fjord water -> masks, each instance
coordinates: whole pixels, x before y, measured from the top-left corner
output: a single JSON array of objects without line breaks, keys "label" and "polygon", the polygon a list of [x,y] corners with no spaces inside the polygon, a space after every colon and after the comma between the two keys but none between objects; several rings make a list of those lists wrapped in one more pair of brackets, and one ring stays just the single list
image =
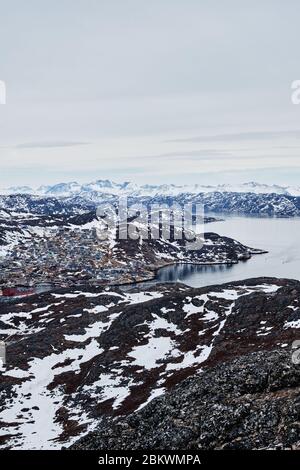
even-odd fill
[{"label": "fjord water", "polygon": [[268,254],[253,255],[251,259],[234,265],[215,265],[211,266],[189,265],[178,265],[168,266],[159,270],[156,277],[159,282],[170,282],[181,281],[190,286],[197,287],[245,279],[255,277],[266,276],[295,279],[300,279],[300,218],[270,218],[221,215],[216,215],[225,219],[224,221],[210,223],[205,226],[207,232],[215,232],[221,235],[231,237],[248,246],[267,250]]}]

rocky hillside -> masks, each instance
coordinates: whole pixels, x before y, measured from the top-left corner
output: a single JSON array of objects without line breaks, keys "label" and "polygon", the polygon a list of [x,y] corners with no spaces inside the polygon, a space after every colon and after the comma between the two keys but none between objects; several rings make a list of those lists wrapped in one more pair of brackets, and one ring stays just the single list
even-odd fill
[{"label": "rocky hillside", "polygon": [[300,197],[274,193],[266,194],[258,194],[250,192],[246,193],[232,192],[211,192],[207,193],[190,194],[185,193],[174,196],[157,195],[153,197],[140,197],[136,200],[145,204],[171,204],[175,202],[178,204],[187,204],[191,202],[197,204],[204,205],[206,211],[209,212],[226,214],[237,214],[282,217],[292,217],[300,215]]},{"label": "rocky hillside", "polygon": [[[148,192],[129,190],[125,194],[128,198],[129,204],[164,204],[171,205],[175,203],[183,205],[193,202],[204,205],[206,211],[218,213],[239,214],[282,217],[292,217],[300,215],[300,200],[299,191],[296,196],[286,192],[276,193],[274,187],[274,192],[258,193],[250,188],[248,192],[230,191],[225,188],[221,190],[188,192],[166,192],[162,189]],[[57,194],[47,195],[16,194],[0,195],[0,211],[12,211],[19,213],[28,213],[45,215],[72,214],[79,214],[85,211],[91,211],[100,204],[107,203],[118,203],[119,194],[115,192],[111,193],[105,187],[100,190],[94,190]]]},{"label": "rocky hillside", "polygon": [[[242,401],[246,398],[251,403],[251,394],[261,393],[267,405],[270,401],[277,380],[282,401],[277,403],[282,414],[293,393],[297,397],[298,375],[288,375],[294,370],[290,362],[285,374],[270,375],[270,370],[281,367],[278,361],[264,369],[256,370],[255,361],[260,365],[265,354],[275,358],[278,350],[286,351],[286,359],[290,354],[290,346],[298,334],[300,323],[300,282],[260,278],[228,284],[195,289],[179,284],[157,285],[147,290],[107,288],[91,288],[57,291],[1,305],[0,324],[0,339],[7,341],[7,364],[1,368],[0,425],[1,448],[43,449],[67,446],[86,434],[77,446],[84,448],[144,446],[143,438],[135,440],[135,432],[139,433],[139,425],[151,443],[155,420],[153,410],[161,417],[162,424],[154,444],[158,448],[167,447],[162,434],[170,435],[169,447],[185,447],[185,439],[208,446],[220,446],[223,438],[237,443],[243,419],[251,420],[250,407]],[[263,420],[267,419],[274,435],[278,421],[275,411],[266,418],[256,409],[261,421],[256,426],[263,426]],[[205,410],[201,407],[207,406],[205,420],[198,419],[199,428],[189,422],[188,407],[197,419]],[[189,398],[203,381],[204,386],[199,392],[199,400],[189,401],[183,407],[184,392]],[[116,430],[107,425],[102,432],[105,417],[120,417]],[[286,407],[281,429],[287,426],[292,437],[294,431],[284,417],[289,413]],[[219,440],[212,435],[223,423],[224,431]],[[241,395],[241,409],[235,413],[236,406],[229,401],[238,399]],[[212,389],[204,384],[218,381],[224,385]],[[254,437],[249,434],[249,443],[242,439],[240,446],[253,445]],[[267,432],[263,445],[272,445]],[[210,410],[214,399],[216,415],[210,415]],[[164,400],[151,401],[169,392]],[[222,406],[228,406],[228,416],[222,412]],[[177,430],[174,436],[169,428],[174,425]],[[257,406],[261,403],[259,395],[255,395]],[[167,411],[171,401],[175,410]],[[182,386],[174,393],[174,388],[178,383]],[[243,377],[241,363],[246,367]],[[124,421],[124,415],[132,416]],[[124,423],[124,434],[120,431]]]},{"label": "rocky hillside", "polygon": [[98,431],[90,434],[74,445],[72,449],[120,450],[124,449],[161,450],[186,450],[241,449],[245,450],[264,449],[291,449],[300,450],[300,424],[299,420],[300,402],[300,367],[291,363],[291,352],[279,350],[252,353],[213,368],[186,380],[166,395],[153,401],[140,411],[124,419],[120,419],[112,423],[106,420]]}]

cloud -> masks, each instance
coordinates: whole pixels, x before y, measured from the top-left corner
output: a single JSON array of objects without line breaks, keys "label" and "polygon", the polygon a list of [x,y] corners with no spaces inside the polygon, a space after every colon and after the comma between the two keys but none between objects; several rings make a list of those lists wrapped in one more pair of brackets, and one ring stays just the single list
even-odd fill
[{"label": "cloud", "polygon": [[246,132],[235,133],[221,134],[210,135],[204,136],[196,136],[188,138],[184,138],[169,140],[165,141],[168,142],[178,143],[185,142],[229,142],[244,141],[265,140],[287,138],[291,138],[300,139],[300,130],[294,130],[290,131],[268,131]]},{"label": "cloud", "polygon": [[15,146],[14,147],[14,148],[21,149],[29,149],[48,148],[53,148],[68,147],[72,147],[85,145],[89,145],[91,143],[87,142],[65,142],[61,141],[59,142],[35,142],[19,144]]},{"label": "cloud", "polygon": [[221,158],[227,156],[227,157],[231,156],[231,154],[228,150],[212,149],[202,149],[198,150],[192,150],[194,151],[186,150],[178,151],[163,153],[156,155],[150,156],[147,158],[185,158],[194,159],[212,157],[216,157]]}]

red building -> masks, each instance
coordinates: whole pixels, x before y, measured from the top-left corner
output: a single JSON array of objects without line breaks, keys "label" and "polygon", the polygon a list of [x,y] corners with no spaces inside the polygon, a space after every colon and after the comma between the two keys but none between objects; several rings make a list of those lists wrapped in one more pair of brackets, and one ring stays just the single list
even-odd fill
[{"label": "red building", "polygon": [[25,296],[29,295],[34,294],[34,290],[33,288],[25,287],[3,287],[2,290],[2,296],[10,297]]}]

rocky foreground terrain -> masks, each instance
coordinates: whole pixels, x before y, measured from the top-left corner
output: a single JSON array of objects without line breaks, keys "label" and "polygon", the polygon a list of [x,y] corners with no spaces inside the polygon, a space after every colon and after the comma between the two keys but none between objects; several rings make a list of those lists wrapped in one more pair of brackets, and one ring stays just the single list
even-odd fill
[{"label": "rocky foreground terrain", "polygon": [[180,284],[156,285],[142,292],[135,288],[121,290],[116,287],[68,289],[43,294],[0,306],[0,338],[7,342],[7,363],[1,367],[0,422],[0,441],[2,449],[59,449],[63,447],[108,449],[121,448],[241,448],[299,447],[299,399],[300,373],[299,366],[293,365],[291,345],[300,335],[300,281],[260,278],[234,283],[195,289]]},{"label": "rocky foreground terrain", "polygon": [[127,449],[134,450],[191,450],[242,449],[252,450],[257,449],[300,450],[300,424],[299,420],[300,408],[300,373],[299,366],[291,364],[291,353],[284,350],[276,350],[248,354],[232,361],[222,364],[186,380],[163,397],[154,400],[139,412],[111,423],[107,419],[96,432],[91,433],[72,446],[73,449],[123,450]]}]

